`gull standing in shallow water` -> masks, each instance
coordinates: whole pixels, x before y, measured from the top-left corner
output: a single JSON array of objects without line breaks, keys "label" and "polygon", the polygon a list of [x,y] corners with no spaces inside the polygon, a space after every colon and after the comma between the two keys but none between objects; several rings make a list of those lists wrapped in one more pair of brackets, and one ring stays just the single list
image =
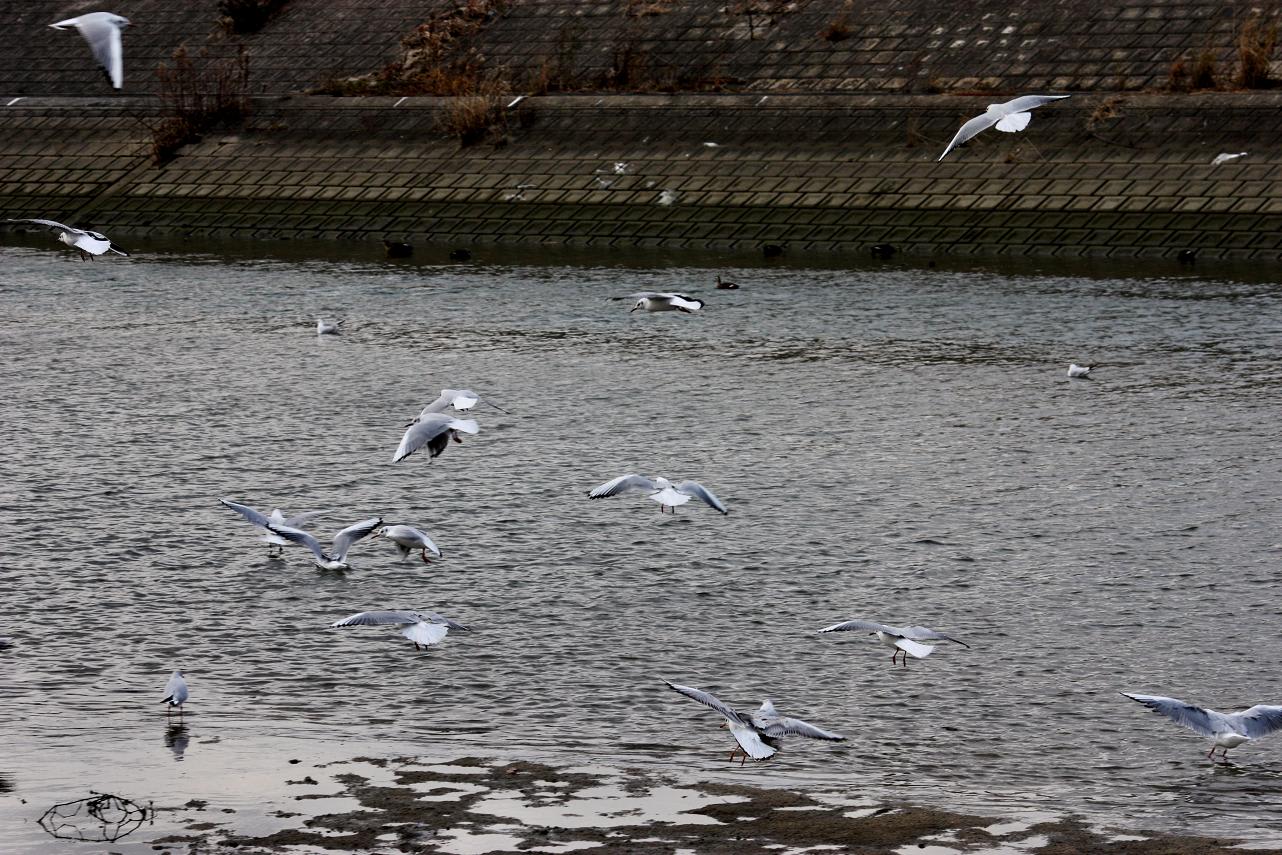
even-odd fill
[{"label": "gull standing in shallow water", "polygon": [[1282,706],[1256,705],[1244,711],[1228,714],[1192,705],[1180,700],[1168,697],[1121,693],[1125,697],[1142,704],[1150,709],[1167,717],[1176,723],[1197,733],[1213,739],[1213,744],[1206,757],[1212,758],[1217,748],[1222,751],[1222,756],[1227,760],[1227,750],[1282,729]]},{"label": "gull standing in shallow water", "polygon": [[739,746],[730,755],[731,761],[741,750],[745,756],[759,761],[772,757],[778,750],[776,740],[772,737],[763,733],[754,723],[750,715],[737,712],[710,693],[664,680],[671,689],[713,709],[725,717],[727,725]]},{"label": "gull standing in shallow water", "polygon": [[641,309],[649,312],[678,311],[685,313],[693,313],[702,309],[705,304],[702,300],[695,299],[676,293],[641,292],[629,296],[636,301],[629,313]]},{"label": "gull standing in shallow water", "polygon": [[90,47],[96,60],[102,68],[113,88],[120,90],[123,85],[123,63],[122,30],[131,24],[127,18],[108,12],[93,12],[49,25],[56,29],[77,28]]},{"label": "gull standing in shallow water", "polygon": [[403,562],[415,549],[420,550],[423,563],[431,563],[426,554],[429,550],[439,558],[442,554],[432,541],[426,532],[408,525],[393,525],[380,528],[375,534],[386,538],[394,542],[400,554],[399,561]]},{"label": "gull standing in shallow water", "polygon": [[863,620],[850,620],[820,629],[820,633],[863,630],[875,635],[880,642],[896,650],[892,655],[892,666],[901,652],[905,654],[902,663],[905,668],[907,656],[911,655],[917,658],[924,658],[934,652],[935,645],[921,643],[928,641],[949,641],[960,645],[969,649],[969,645],[949,636],[921,626],[896,627]]},{"label": "gull standing in shallow water", "polygon": [[995,126],[1000,131],[1012,133],[1025,129],[1031,120],[1031,110],[1058,100],[1071,97],[1067,95],[1054,96],[1034,95],[1024,95],[1004,103],[988,105],[985,113],[968,121],[963,124],[938,160],[942,161],[953,148],[964,143],[986,129]]},{"label": "gull standing in shallow water", "polygon": [[382,524],[382,518],[370,518],[346,527],[334,535],[330,553],[326,553],[319,541],[308,532],[298,529],[275,525],[268,525],[269,530],[288,540],[304,545],[311,550],[315,557],[317,568],[328,570],[346,570],[351,569],[345,560],[347,553],[353,544],[371,533]]},{"label": "gull standing in shallow water", "polygon": [[438,643],[444,639],[450,629],[470,631],[468,627],[433,612],[389,611],[370,611],[356,614],[333,623],[331,627],[392,625],[397,627],[402,635],[414,643],[416,650]]},{"label": "gull standing in shallow water", "polygon": [[460,420],[441,413],[426,413],[410,424],[393,456],[392,462],[399,462],[425,446],[429,449],[429,459],[440,455],[452,439],[457,443],[463,443],[459,433],[474,435],[479,434],[479,424],[473,419]]},{"label": "gull standing in shallow water", "polygon": [[91,259],[95,256],[104,254],[109,251],[118,255],[128,257],[129,253],[116,246],[104,235],[98,232],[78,229],[51,220],[39,219],[5,219],[5,223],[30,223],[59,231],[58,239],[63,243],[79,250],[82,259]]},{"label": "gull standing in shallow water", "polygon": [[684,504],[692,498],[697,498],[724,515],[728,514],[728,510],[718,497],[698,482],[687,480],[675,485],[667,479],[662,477],[649,478],[636,474],[628,474],[616,478],[598,486],[589,491],[589,497],[594,499],[609,497],[632,491],[646,491],[650,493],[650,498],[659,503],[661,514],[666,506],[675,514],[675,507]]},{"label": "gull standing in shallow water", "polygon": [[220,503],[244,516],[247,520],[263,531],[262,541],[281,550],[291,542],[272,531],[271,526],[281,526],[291,528],[298,528],[313,519],[325,513],[324,511],[314,511],[298,514],[288,518],[278,509],[274,509],[270,515],[266,516],[252,507],[221,498]]},{"label": "gull standing in shallow water", "polygon": [[177,707],[181,715],[183,711],[183,705],[188,698],[189,692],[183,676],[183,672],[175,669],[164,689],[164,696],[161,702],[167,705],[167,714],[171,714],[174,707]]}]

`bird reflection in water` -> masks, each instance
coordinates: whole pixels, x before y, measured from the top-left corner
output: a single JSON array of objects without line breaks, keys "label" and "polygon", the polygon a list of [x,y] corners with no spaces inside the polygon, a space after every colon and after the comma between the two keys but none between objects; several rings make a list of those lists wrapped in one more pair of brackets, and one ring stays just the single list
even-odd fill
[{"label": "bird reflection in water", "polygon": [[164,736],[164,745],[173,752],[176,761],[182,761],[190,739],[189,729],[184,723],[167,725]]}]

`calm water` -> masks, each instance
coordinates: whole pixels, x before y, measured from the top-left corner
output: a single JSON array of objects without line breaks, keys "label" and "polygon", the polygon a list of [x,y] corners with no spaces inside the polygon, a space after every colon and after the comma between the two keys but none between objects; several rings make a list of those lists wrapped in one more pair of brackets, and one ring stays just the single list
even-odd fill
[{"label": "calm water", "polygon": [[[718,779],[802,783],[868,796],[965,808],[1075,810],[1101,823],[1282,841],[1282,736],[1231,753],[1232,766],[1209,764],[1204,742],[1116,694],[1119,690],[1165,694],[1224,709],[1282,700],[1278,422],[1282,412],[1282,288],[1206,277],[1092,278],[1044,272],[597,266],[420,266],[159,253],[88,265],[44,245],[5,248],[0,294],[0,415],[7,450],[0,462],[0,632],[16,642],[0,655],[0,824],[31,846],[42,837],[30,822],[50,802],[82,796],[87,785],[175,803],[218,789],[254,801],[253,779],[226,781],[233,759],[300,742],[332,758],[399,750],[613,763]],[[220,495],[267,509],[331,509],[319,532],[374,514],[428,529],[446,560],[398,565],[390,543],[359,543],[348,574],[318,572],[301,549],[273,559]],[[661,677],[709,689],[741,708],[771,696],[782,710],[849,735],[843,746],[790,741],[772,764],[728,771],[716,716],[664,688]],[[403,424],[445,385],[487,392],[511,414],[478,408],[482,431],[430,463],[425,454],[390,464]],[[590,487],[626,471],[700,479],[731,507],[728,518],[691,503],[669,519],[642,495],[589,502]],[[862,634],[816,635],[814,629],[851,617],[935,626],[970,643],[893,670],[886,650]],[[393,607],[437,610],[476,628],[421,654],[391,629],[328,630],[328,623],[359,610]],[[185,668],[192,691],[186,759],[165,743],[159,693],[173,667]],[[709,303],[699,316],[633,313],[612,298],[640,289],[695,291]],[[343,338],[316,340],[317,315],[347,318]],[[1102,364],[1092,382],[1066,380],[1068,361]],[[716,271],[745,284],[737,293],[711,290]]]}]

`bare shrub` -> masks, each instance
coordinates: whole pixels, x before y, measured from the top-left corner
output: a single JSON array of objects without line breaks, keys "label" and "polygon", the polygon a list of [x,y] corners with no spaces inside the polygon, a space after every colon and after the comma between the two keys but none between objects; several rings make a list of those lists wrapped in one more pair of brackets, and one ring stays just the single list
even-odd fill
[{"label": "bare shrub", "polygon": [[1238,33],[1237,44],[1239,67],[1236,83],[1245,88],[1266,88],[1269,84],[1269,68],[1272,56],[1278,40],[1278,27],[1275,21],[1265,23],[1259,12],[1255,11],[1242,25]]},{"label": "bare shrub", "polygon": [[223,27],[230,33],[241,34],[252,33],[260,31],[278,11],[285,6],[288,0],[220,0],[218,7]]},{"label": "bare shrub", "polygon": [[843,41],[851,37],[852,33],[848,14],[844,12],[831,19],[819,33],[820,38],[831,43]]},{"label": "bare shrub", "polygon": [[172,160],[179,148],[200,138],[202,134],[217,126],[239,126],[250,112],[250,54],[243,45],[238,45],[234,56],[213,56],[205,47],[193,57],[184,44],[172,54],[172,66],[163,63],[154,71],[158,79],[162,118],[151,127],[153,160],[159,165]]},{"label": "bare shrub", "polygon": [[1167,88],[1173,92],[1188,92],[1192,89],[1191,76],[1184,57],[1180,56],[1172,63],[1168,71]]},{"label": "bare shrub", "polygon": [[1203,49],[1196,55],[1190,75],[1190,84],[1193,89],[1218,89],[1217,74],[1217,59],[1214,51],[1208,47]]}]

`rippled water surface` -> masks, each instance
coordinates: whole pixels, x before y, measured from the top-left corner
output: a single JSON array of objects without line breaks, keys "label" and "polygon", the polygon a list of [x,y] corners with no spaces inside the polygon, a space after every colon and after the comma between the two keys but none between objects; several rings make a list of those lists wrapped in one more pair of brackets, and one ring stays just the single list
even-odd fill
[{"label": "rippled water surface", "polygon": [[[813,785],[964,810],[1050,807],[1118,825],[1282,841],[1282,736],[1236,750],[1231,765],[1211,765],[1204,742],[1120,696],[1119,691],[1167,694],[1225,709],[1282,700],[1279,418],[1282,414],[1282,289],[1206,276],[1110,278],[986,270],[649,267],[624,264],[421,266],[156,253],[84,265],[55,248],[6,247],[0,290],[0,414],[6,450],[0,461],[0,633],[14,640],[0,655],[0,819],[36,841],[30,820],[48,803],[128,780],[135,794],[180,803],[219,774],[199,764],[225,745],[252,754],[259,740],[305,739],[333,757],[403,750],[626,764],[707,777]],[[326,509],[322,533],[374,514],[429,530],[445,559],[401,564],[388,542],[358,543],[348,574],[318,571],[300,548],[275,558],[218,496],[269,509]],[[713,714],[665,689],[662,678],[707,688],[742,709],[770,696],[783,711],[850,736],[843,745],[790,741],[769,765],[727,769],[728,739]],[[473,387],[511,413],[478,407],[481,433],[437,457],[389,462],[405,423],[444,386]],[[589,502],[587,489],[627,471],[699,479],[731,507],[725,518],[693,502],[666,518],[642,494]],[[902,669],[868,636],[813,631],[849,617],[930,625],[967,641]],[[328,629],[332,621],[368,608],[434,609],[475,628],[421,653],[390,629]],[[191,690],[186,753],[166,742],[159,692],[174,667],[186,669]],[[695,292],[709,303],[699,315],[631,313],[617,297],[641,289]],[[346,318],[343,337],[316,339],[318,315]],[[1068,381],[1068,361],[1100,364],[1092,381]],[[738,292],[711,290],[717,271],[744,284]]]}]

